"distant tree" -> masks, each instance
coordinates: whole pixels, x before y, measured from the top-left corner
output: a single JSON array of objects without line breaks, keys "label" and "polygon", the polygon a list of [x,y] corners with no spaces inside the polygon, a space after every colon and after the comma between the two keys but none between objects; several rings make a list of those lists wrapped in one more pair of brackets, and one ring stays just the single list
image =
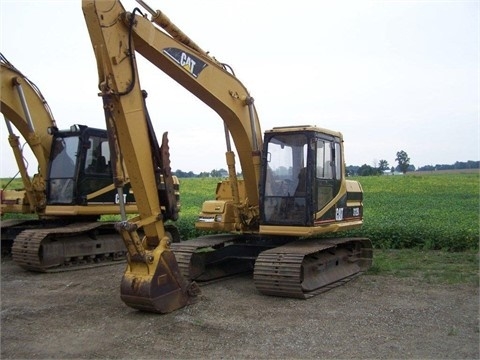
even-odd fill
[{"label": "distant tree", "polygon": [[476,169],[480,168],[480,161],[475,161],[469,160],[467,163],[466,168],[472,169]]},{"label": "distant tree", "polygon": [[215,169],[210,172],[211,177],[224,177],[228,176],[228,171],[222,168],[223,169]]},{"label": "distant tree", "polygon": [[375,167],[374,169],[372,166],[365,164],[358,168],[358,175],[361,176],[370,176],[374,175],[375,171]]},{"label": "distant tree", "polygon": [[353,176],[358,174],[358,172],[359,166],[348,165],[347,167],[346,165],[346,175],[349,176]]},{"label": "distant tree", "polygon": [[215,169],[213,169],[212,171],[211,169],[210,176],[213,177],[220,177],[221,175],[220,176],[220,171]]},{"label": "distant tree", "polygon": [[470,160],[466,162],[460,162],[458,161],[453,164],[447,165],[449,164],[436,164],[435,166],[431,165],[426,165],[418,168],[419,171],[427,171],[444,170],[465,169],[479,169],[480,167],[480,161],[474,161]]},{"label": "distant tree", "polygon": [[426,165],[421,167],[417,170],[424,171],[434,171],[437,169],[434,166],[430,165]]},{"label": "distant tree", "polygon": [[174,175],[178,177],[179,178],[187,178],[192,176],[190,175],[188,175],[190,174],[179,169],[175,171],[174,170],[173,175]]},{"label": "distant tree", "polygon": [[186,172],[181,170],[177,170],[171,173],[179,178],[192,178],[199,177],[192,171]]},{"label": "distant tree", "polygon": [[378,167],[380,171],[384,171],[389,169],[389,166],[388,161],[382,159],[382,160],[379,161],[379,167]]},{"label": "distant tree", "polygon": [[405,174],[407,171],[410,165],[410,159],[405,151],[401,150],[396,153],[396,157],[395,161],[399,162],[398,163],[398,167],[401,172]]}]

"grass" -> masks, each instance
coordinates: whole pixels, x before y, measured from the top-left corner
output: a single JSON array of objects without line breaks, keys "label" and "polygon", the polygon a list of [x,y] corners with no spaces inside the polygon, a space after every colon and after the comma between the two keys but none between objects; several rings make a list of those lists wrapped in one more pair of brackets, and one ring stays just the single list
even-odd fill
[{"label": "grass", "polygon": [[404,249],[400,250],[374,250],[374,263],[367,273],[372,274],[391,275],[397,277],[412,278],[419,279],[426,283],[439,284],[469,284],[479,286],[479,256],[478,252],[472,251],[458,252],[430,251],[410,249]]}]

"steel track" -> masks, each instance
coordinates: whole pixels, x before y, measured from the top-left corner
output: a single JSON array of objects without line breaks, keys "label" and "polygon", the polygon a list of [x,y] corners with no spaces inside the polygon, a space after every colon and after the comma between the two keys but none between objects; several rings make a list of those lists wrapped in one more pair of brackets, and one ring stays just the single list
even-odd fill
[{"label": "steel track", "polygon": [[120,235],[113,229],[113,223],[99,222],[90,222],[88,223],[77,223],[55,228],[29,230],[25,230],[18,234],[12,246],[12,258],[14,262],[26,270],[38,272],[57,272],[83,269],[113,264],[120,260],[125,260],[126,250]]},{"label": "steel track", "polygon": [[[276,247],[271,246],[266,251],[263,245],[258,246],[254,251],[239,251],[242,255],[235,258],[236,248],[228,252],[228,246],[242,246],[237,241],[240,237],[233,235],[225,235],[200,238],[171,245],[182,274],[187,280],[195,280],[201,285],[250,270],[248,266],[248,261],[254,261],[254,282],[259,292],[268,295],[306,299],[344,284],[364,272],[372,265],[372,251],[370,239],[358,238],[319,239],[298,240]],[[222,252],[228,255],[223,257],[215,252]],[[255,246],[250,243],[250,247]]]}]

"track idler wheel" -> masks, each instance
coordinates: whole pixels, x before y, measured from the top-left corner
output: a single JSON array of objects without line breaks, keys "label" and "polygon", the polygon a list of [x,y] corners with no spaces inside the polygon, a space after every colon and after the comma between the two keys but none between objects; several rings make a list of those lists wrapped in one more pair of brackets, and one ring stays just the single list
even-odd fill
[{"label": "track idler wheel", "polygon": [[193,282],[188,284],[180,272],[174,254],[169,250],[163,250],[162,252],[151,257],[147,256],[146,261],[135,261],[130,259],[121,283],[121,298],[126,305],[139,310],[160,313],[168,313],[181,308],[185,306],[196,302],[200,293],[200,288]]}]

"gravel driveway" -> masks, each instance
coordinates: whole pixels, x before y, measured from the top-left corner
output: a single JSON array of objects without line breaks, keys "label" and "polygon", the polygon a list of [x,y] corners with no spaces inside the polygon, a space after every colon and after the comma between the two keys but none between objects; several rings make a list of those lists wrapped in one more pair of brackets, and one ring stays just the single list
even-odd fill
[{"label": "gravel driveway", "polygon": [[345,285],[308,300],[287,299],[263,296],[256,291],[251,276],[242,276],[202,287],[202,299],[199,303],[166,315],[143,313],[126,307],[120,300],[119,285],[125,264],[118,264],[95,269],[49,274],[39,274],[23,271],[10,260],[3,259],[1,269],[1,359],[99,359],[228,358],[299,358],[360,359],[380,358],[479,359],[479,291],[474,285],[443,285],[427,284],[415,279],[373,275],[363,275]]}]

